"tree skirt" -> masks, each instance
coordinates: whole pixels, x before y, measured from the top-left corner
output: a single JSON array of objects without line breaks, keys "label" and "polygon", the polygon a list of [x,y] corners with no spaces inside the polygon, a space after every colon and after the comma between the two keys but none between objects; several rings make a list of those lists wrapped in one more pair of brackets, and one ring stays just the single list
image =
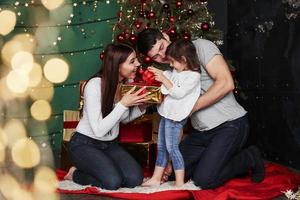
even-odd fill
[{"label": "tree skirt", "polygon": [[121,188],[115,191],[105,190],[100,188],[88,186],[82,186],[70,181],[62,180],[66,172],[57,169],[57,175],[60,180],[58,191],[65,194],[93,194],[112,197],[114,198],[129,199],[147,199],[156,200],[189,199],[193,198],[197,200],[224,200],[229,199],[250,200],[248,199],[254,200],[271,199],[281,195],[286,191],[290,189],[296,189],[300,182],[300,175],[297,174],[291,171],[287,168],[279,165],[268,163],[266,166],[266,176],[264,181],[260,183],[255,183],[251,182],[250,177],[238,178],[228,181],[224,186],[211,190],[202,190],[196,186],[190,181],[180,188],[174,186],[174,182],[167,182],[158,187],[143,187],[139,186],[134,188]]}]

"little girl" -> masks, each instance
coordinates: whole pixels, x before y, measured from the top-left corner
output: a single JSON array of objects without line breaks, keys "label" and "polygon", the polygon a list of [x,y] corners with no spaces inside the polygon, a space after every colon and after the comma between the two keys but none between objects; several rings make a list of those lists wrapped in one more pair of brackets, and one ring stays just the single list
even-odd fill
[{"label": "little girl", "polygon": [[152,67],[147,68],[154,73],[156,80],[162,83],[161,90],[162,94],[166,95],[164,100],[158,107],[158,113],[161,115],[161,119],[159,127],[159,131],[157,149],[157,157],[155,169],[152,178],[143,183],[143,186],[148,186],[159,185],[165,168],[168,162],[169,156],[172,161],[173,167],[175,171],[176,181],[175,186],[182,186],[184,183],[184,163],[183,158],[179,150],[178,144],[181,138],[181,130],[185,124],[190,113],[200,94],[201,89],[200,80],[200,63],[197,56],[195,47],[191,41],[183,40],[178,40],[167,46],[166,55],[170,63],[170,66],[174,69],[171,71],[162,71]]}]

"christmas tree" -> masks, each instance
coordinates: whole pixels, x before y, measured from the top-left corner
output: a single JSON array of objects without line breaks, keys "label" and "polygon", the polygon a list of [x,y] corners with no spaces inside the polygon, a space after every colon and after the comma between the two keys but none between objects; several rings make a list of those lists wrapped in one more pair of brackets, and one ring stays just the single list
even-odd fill
[{"label": "christmas tree", "polygon": [[[118,13],[119,20],[115,25],[113,31],[115,40],[122,42],[128,42],[134,45],[137,40],[137,33],[146,28],[157,28],[169,35],[171,40],[174,40],[179,38],[190,39],[204,38],[213,41],[218,45],[222,45],[222,35],[220,31],[215,28],[215,23],[213,20],[212,15],[208,12],[206,0],[191,0],[187,1],[179,0],[137,0],[122,0],[119,2],[120,6],[120,10]],[[148,57],[144,57],[144,62],[147,63],[151,62]]]}]

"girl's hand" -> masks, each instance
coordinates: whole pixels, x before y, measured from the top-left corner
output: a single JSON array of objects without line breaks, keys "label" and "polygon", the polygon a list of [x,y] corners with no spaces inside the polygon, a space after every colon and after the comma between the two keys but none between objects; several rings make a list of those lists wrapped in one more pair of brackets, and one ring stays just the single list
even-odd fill
[{"label": "girl's hand", "polygon": [[128,107],[140,105],[147,101],[149,99],[145,98],[148,94],[149,93],[147,93],[140,95],[139,94],[146,88],[144,87],[135,92],[134,91],[136,87],[135,85],[134,87],[129,90],[122,98],[120,101],[121,104],[127,107]]},{"label": "girl's hand", "polygon": [[166,79],[165,75],[164,75],[162,70],[157,69],[153,67],[148,67],[147,69],[153,73],[156,81],[162,82]]}]

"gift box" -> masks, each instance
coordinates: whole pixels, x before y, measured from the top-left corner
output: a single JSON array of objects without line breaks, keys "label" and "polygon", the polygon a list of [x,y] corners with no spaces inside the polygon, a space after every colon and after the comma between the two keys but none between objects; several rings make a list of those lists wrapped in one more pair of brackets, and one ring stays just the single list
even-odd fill
[{"label": "gift box", "polygon": [[161,103],[163,99],[162,100],[163,96],[161,93],[160,86],[162,84],[158,83],[138,83],[135,82],[131,83],[121,84],[121,92],[122,96],[131,89],[135,86],[136,87],[134,91],[136,91],[145,86],[146,87],[144,91],[141,92],[141,94],[143,94],[147,92],[151,93],[145,97],[150,99],[145,103],[157,104]]},{"label": "gift box", "polygon": [[130,153],[135,160],[140,164],[143,169],[147,171],[147,170],[152,171],[155,165],[157,149],[157,144],[152,141],[148,142],[142,143],[122,143],[120,144],[126,151]]},{"label": "gift box", "polygon": [[144,142],[148,142],[152,140],[152,130],[153,130],[152,126],[153,120],[153,116],[151,115],[144,115],[140,117],[129,123],[125,124],[120,124],[119,138],[119,142]]},{"label": "gift box", "polygon": [[68,110],[64,110],[63,115],[63,141],[69,141],[72,135],[75,131],[75,130],[80,119],[80,112],[78,111]]}]

